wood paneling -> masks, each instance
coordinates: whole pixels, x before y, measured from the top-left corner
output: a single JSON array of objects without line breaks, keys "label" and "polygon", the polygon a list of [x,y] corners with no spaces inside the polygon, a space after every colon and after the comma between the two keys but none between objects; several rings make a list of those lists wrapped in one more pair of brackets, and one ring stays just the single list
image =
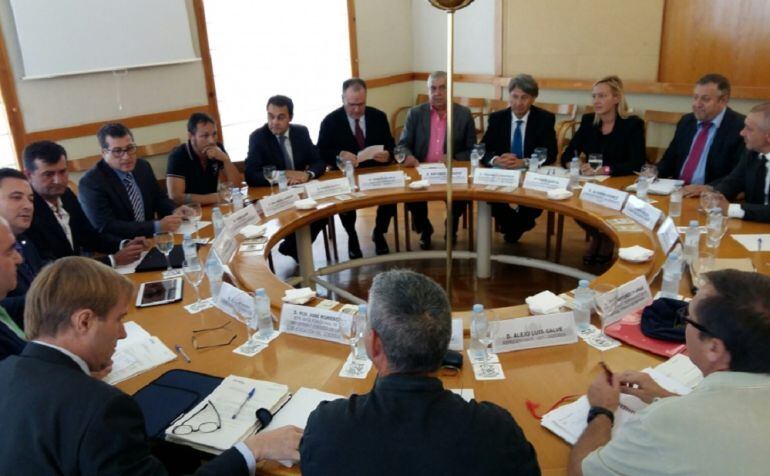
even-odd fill
[{"label": "wood paneling", "polygon": [[660,61],[659,80],[663,82],[687,83],[691,84],[706,72],[719,72],[727,76],[733,84],[744,86],[767,86],[770,82],[770,26],[770,3],[766,0],[667,0],[665,6]]},{"label": "wood paneling", "polygon": [[[200,53],[204,72],[208,104],[208,112],[215,120],[217,124],[221,124],[218,107],[213,71],[212,61],[210,53],[205,13],[203,4],[203,0],[193,0],[193,5],[198,33]],[[222,127],[218,127],[219,141],[224,142]]]},{"label": "wood paneling", "polygon": [[348,0],[347,3],[348,23],[349,37],[349,46],[351,69],[351,77],[359,77],[359,60],[358,53],[357,30],[355,6],[355,0]]},{"label": "wood paneling", "polygon": [[19,157],[24,146],[24,140],[25,128],[23,118],[20,107],[15,85],[15,77],[12,70],[8,56],[2,29],[0,27],[0,89],[5,107],[14,147],[16,151],[16,159],[19,169],[23,168]]}]

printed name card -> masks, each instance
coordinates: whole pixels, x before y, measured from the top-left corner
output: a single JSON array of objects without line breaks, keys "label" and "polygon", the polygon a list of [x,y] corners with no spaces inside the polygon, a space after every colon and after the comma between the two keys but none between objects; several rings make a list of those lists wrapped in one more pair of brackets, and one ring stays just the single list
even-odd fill
[{"label": "printed name card", "polygon": [[385,172],[362,174],[358,176],[358,184],[361,191],[389,188],[403,188],[405,185],[405,177],[403,171],[397,171],[395,172]]},{"label": "printed name card", "polygon": [[258,202],[262,210],[263,214],[267,217],[281,212],[294,207],[294,202],[300,198],[300,190],[295,189],[291,189],[286,191],[264,197]]},{"label": "printed name card", "polygon": [[346,194],[351,192],[350,183],[346,177],[321,181],[315,180],[305,184],[305,191],[310,198],[317,200],[337,195]]},{"label": "printed name card", "polygon": [[224,225],[231,231],[233,235],[237,234],[243,227],[249,224],[254,223],[258,220],[258,214],[256,208],[252,205],[248,205],[243,208],[235,212],[224,218]]},{"label": "printed name card", "polygon": [[[427,180],[431,185],[438,184],[447,184],[447,171],[446,167],[441,168],[437,167],[431,167],[429,168],[425,168],[420,171],[423,180]],[[464,167],[454,167],[452,173],[452,180],[453,184],[468,184],[468,169]]]},{"label": "printed name card", "polygon": [[629,194],[627,192],[596,184],[597,183],[586,183],[583,187],[580,197],[581,200],[593,203],[614,210],[621,210],[625,201]]},{"label": "printed name card", "polygon": [[563,313],[517,318],[500,321],[498,333],[493,343],[493,349],[496,353],[550,346],[569,344],[577,342],[577,335],[572,311]]},{"label": "printed name card", "polygon": [[216,237],[212,243],[212,247],[220,259],[222,264],[225,265],[229,263],[233,256],[239,244],[235,239],[235,234],[232,229],[228,227],[224,227],[220,234]]},{"label": "printed name card", "polygon": [[313,307],[289,304],[283,304],[282,309],[280,323],[280,331],[302,336],[346,344],[348,343],[342,338],[339,330],[340,320],[344,321],[346,326],[350,326],[351,315],[345,313]]},{"label": "printed name card", "polygon": [[566,189],[569,184],[569,177],[559,177],[557,176],[540,174],[532,172],[527,172],[524,179],[523,186],[524,189],[546,192],[557,189]]},{"label": "printed name card", "polygon": [[458,351],[462,352],[463,348],[463,318],[452,318],[452,331],[448,349]]},{"label": "printed name card", "polygon": [[662,211],[646,202],[631,194],[623,210],[623,214],[636,221],[641,225],[650,230],[654,229],[655,226],[662,215]]},{"label": "printed name card", "polygon": [[522,171],[518,170],[501,169],[477,167],[474,172],[473,179],[473,183],[476,185],[485,185],[500,186],[518,188]]},{"label": "printed name card", "polygon": [[677,241],[679,237],[674,221],[669,217],[667,217],[657,232],[658,239],[665,254],[669,252],[673,246]]},{"label": "printed name card", "polygon": [[224,281],[215,302],[215,306],[227,314],[238,320],[242,320],[247,316],[251,316],[254,311],[254,300],[249,294],[225,282]]},{"label": "printed name card", "polygon": [[644,276],[640,276],[622,285],[617,288],[617,301],[614,307],[614,311],[605,316],[602,324],[606,327],[616,322],[625,316],[646,306],[652,302],[653,298],[648,284]]}]

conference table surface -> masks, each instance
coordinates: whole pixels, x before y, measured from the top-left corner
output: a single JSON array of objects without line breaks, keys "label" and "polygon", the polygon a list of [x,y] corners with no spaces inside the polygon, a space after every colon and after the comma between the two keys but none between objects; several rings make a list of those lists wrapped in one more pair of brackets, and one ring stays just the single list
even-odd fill
[{"label": "conference table surface", "polygon": [[[168,370],[180,368],[223,377],[231,374],[287,384],[292,392],[307,387],[346,396],[369,392],[376,377],[376,368],[364,379],[343,378],[338,375],[350,349],[347,345],[283,333],[255,357],[240,356],[232,351],[246,340],[246,326],[213,307],[196,314],[188,314],[182,306],[195,301],[193,290],[186,284],[182,302],[152,308],[131,309],[125,321],[135,321],[171,348],[180,344],[192,360],[188,364],[180,358],[120,383],[117,387],[132,394]],[[467,359],[460,373],[440,375],[446,389],[474,389],[476,400],[493,402],[509,410],[535,448],[543,474],[565,474],[570,445],[540,425],[527,408],[527,400],[540,404],[538,412],[544,412],[564,396],[583,394],[596,374],[602,371],[597,364],[603,360],[613,371],[638,370],[661,363],[662,358],[627,345],[601,352],[580,341],[573,344],[517,351],[498,354],[506,376],[504,380],[477,381]],[[317,219],[344,211],[390,203],[445,199],[446,185],[434,185],[420,191],[387,189],[367,191],[363,197],[340,201],[330,198],[320,201],[332,204],[312,211],[288,210],[267,218],[260,216],[260,222],[267,225],[268,243],[263,251],[238,253],[229,264],[242,289],[266,288],[274,315],[280,316],[281,298],[289,286],[272,273],[267,264],[268,253],[282,238]],[[607,234],[621,247],[639,245],[655,250],[652,261],[636,264],[618,260],[596,281],[621,284],[643,274],[656,290],[665,256],[653,232],[622,233],[614,231],[605,219],[624,216],[619,212],[581,201],[577,196],[561,201],[548,200],[544,193],[520,188],[511,193],[489,190],[483,186],[454,184],[453,199],[513,203],[542,208],[575,218],[597,227]],[[717,252],[717,258],[751,258],[758,271],[767,272],[767,266],[758,253],[750,253],[728,235],[740,233],[761,233],[769,230],[766,224],[730,219],[727,234]],[[219,326],[228,322],[227,327],[238,334],[229,346],[197,350],[192,345],[192,330]],[[698,200],[685,198],[683,204],[682,216],[674,219],[678,226],[686,225],[693,218],[704,224],[705,216],[698,212]],[[500,319],[529,315],[526,304],[495,309]],[[297,472],[298,466],[288,470],[274,463],[261,463],[260,470],[272,473]],[[137,283],[160,279],[160,271],[129,275]],[[608,179],[603,185],[620,188],[634,181],[630,176]],[[668,196],[652,196],[655,206],[667,213]],[[256,199],[270,193],[269,187],[249,190],[249,198]],[[455,317],[465,317],[465,347],[468,343],[467,319],[470,312],[454,312]],[[360,172],[368,173],[397,169],[389,166]],[[680,291],[688,295],[689,280],[685,277]],[[209,295],[205,278],[200,288],[204,297]],[[415,169],[402,169],[411,177],[417,178]],[[211,226],[201,230],[202,237],[211,233]],[[204,259],[210,246],[200,249]],[[331,172],[327,177],[339,177],[339,173]],[[701,241],[701,250],[705,248],[705,237]]]}]

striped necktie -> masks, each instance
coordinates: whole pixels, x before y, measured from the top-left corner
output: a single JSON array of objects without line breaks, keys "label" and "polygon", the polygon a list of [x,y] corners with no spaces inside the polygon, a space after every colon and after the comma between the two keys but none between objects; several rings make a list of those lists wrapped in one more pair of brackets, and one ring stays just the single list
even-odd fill
[{"label": "striped necktie", "polygon": [[282,154],[284,159],[285,165],[285,170],[294,170],[294,163],[291,156],[288,152],[286,145],[287,136],[283,134],[279,136],[279,142]]},{"label": "striped necktie", "polygon": [[137,222],[141,222],[145,221],[145,218],[143,202],[140,192],[137,187],[133,175],[128,173],[123,180],[125,186],[134,212],[134,217]]}]

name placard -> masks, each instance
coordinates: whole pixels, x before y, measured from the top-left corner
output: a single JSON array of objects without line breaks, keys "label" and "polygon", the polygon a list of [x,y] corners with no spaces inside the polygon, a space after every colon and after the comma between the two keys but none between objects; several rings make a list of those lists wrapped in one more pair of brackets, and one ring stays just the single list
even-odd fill
[{"label": "name placard", "polygon": [[523,188],[525,189],[546,192],[557,189],[566,189],[569,184],[569,177],[562,177],[540,174],[532,172],[527,172],[524,177]]},{"label": "name placard", "polygon": [[[447,171],[446,167],[442,168],[436,167],[432,167],[428,168],[424,168],[420,172],[423,180],[427,180],[431,185],[436,184],[447,184]],[[452,180],[453,184],[468,184],[468,169],[464,167],[454,167],[452,173]]]},{"label": "name placard", "polygon": [[352,315],[335,311],[305,306],[289,304],[283,304],[282,309],[279,328],[281,332],[285,332],[302,336],[334,342],[346,344],[348,343],[342,339],[339,329],[341,319],[347,327]]},{"label": "name placard", "polygon": [[311,181],[305,184],[305,191],[310,198],[317,200],[337,195],[346,194],[351,192],[350,183],[346,177],[321,181],[317,180]]},{"label": "name placard", "polygon": [[259,219],[256,208],[252,205],[248,205],[243,208],[235,212],[224,218],[224,222],[225,228],[227,228],[231,231],[233,235],[238,233],[243,227],[249,224],[254,223]]},{"label": "name placard", "polygon": [[463,318],[452,318],[452,331],[450,340],[448,348],[451,350],[460,351],[460,353],[463,349]]},{"label": "name placard", "polygon": [[215,302],[215,306],[232,317],[240,321],[243,317],[252,315],[254,311],[254,299],[247,293],[225,282],[224,281]]},{"label": "name placard", "polygon": [[518,188],[520,182],[521,172],[520,170],[501,169],[477,167],[474,172],[473,179],[473,183],[476,185],[487,185],[513,187],[514,189]]},{"label": "name placard", "polygon": [[669,217],[667,217],[657,232],[659,242],[666,255],[670,250],[677,241],[679,237],[674,221]]},{"label": "name placard", "polygon": [[620,320],[621,318],[650,304],[653,300],[649,286],[644,276],[640,276],[622,285],[617,288],[617,301],[613,312],[605,316],[602,324],[606,327]]},{"label": "name placard", "polygon": [[232,258],[239,244],[235,239],[235,234],[231,228],[227,227],[223,227],[223,229],[220,233],[214,240],[212,243],[212,247],[221,261],[223,265],[227,265]]},{"label": "name placard", "polygon": [[623,191],[600,185],[593,183],[586,183],[583,187],[579,198],[584,201],[589,202],[614,210],[621,210],[625,201],[629,194]]},{"label": "name placard", "polygon": [[623,214],[636,221],[641,225],[651,230],[654,228],[662,215],[662,211],[633,195],[630,195],[623,210]]},{"label": "name placard", "polygon": [[566,344],[577,342],[577,335],[572,311],[571,312],[517,318],[500,321],[498,333],[493,343],[493,349],[495,353]]},{"label": "name placard", "polygon": [[389,188],[403,188],[405,185],[405,177],[403,171],[398,171],[394,172],[384,172],[364,174],[359,175],[358,180],[358,184],[361,191]]},{"label": "name placard", "polygon": [[263,214],[267,217],[281,212],[294,207],[294,202],[300,198],[300,190],[295,189],[291,189],[286,191],[264,197],[258,202],[262,210]]}]

